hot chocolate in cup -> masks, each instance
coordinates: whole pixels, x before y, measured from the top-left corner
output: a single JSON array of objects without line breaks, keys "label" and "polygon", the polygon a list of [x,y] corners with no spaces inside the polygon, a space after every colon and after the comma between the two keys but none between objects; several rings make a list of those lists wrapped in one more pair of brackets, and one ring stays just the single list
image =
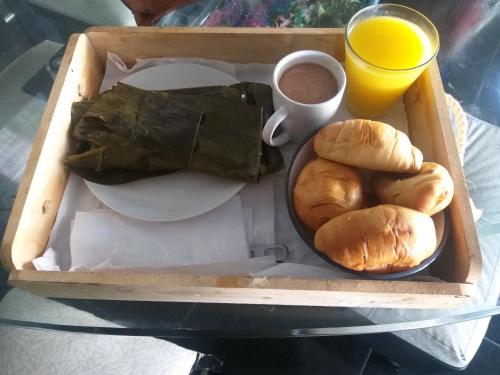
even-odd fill
[{"label": "hot chocolate in cup", "polygon": [[[289,141],[300,142],[314,130],[327,124],[335,114],[338,108],[345,90],[346,80],[344,71],[340,63],[330,55],[319,51],[309,50],[302,50],[290,54],[281,59],[274,69],[272,85],[273,91],[273,100],[276,111],[268,120],[264,127],[262,137],[267,144],[273,146],[281,146]],[[274,134],[280,125],[283,131],[274,138]]]}]

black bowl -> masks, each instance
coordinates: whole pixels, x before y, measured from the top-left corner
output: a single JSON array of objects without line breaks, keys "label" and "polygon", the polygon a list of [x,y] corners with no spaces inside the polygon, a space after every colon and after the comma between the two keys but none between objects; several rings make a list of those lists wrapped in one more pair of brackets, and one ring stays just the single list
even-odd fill
[{"label": "black bowl", "polygon": [[447,209],[439,213],[432,217],[435,223],[437,231],[438,246],[432,255],[413,268],[400,272],[382,274],[362,271],[356,271],[345,267],[337,263],[315,248],[314,243],[314,232],[302,223],[295,211],[293,199],[293,190],[297,176],[304,166],[315,157],[313,146],[313,139],[315,132],[299,145],[292,158],[286,176],[285,189],[286,187],[286,202],[289,214],[296,231],[309,248],[331,265],[353,274],[369,279],[384,280],[400,279],[414,276],[427,267],[438,258],[446,244],[449,233],[449,217]]}]

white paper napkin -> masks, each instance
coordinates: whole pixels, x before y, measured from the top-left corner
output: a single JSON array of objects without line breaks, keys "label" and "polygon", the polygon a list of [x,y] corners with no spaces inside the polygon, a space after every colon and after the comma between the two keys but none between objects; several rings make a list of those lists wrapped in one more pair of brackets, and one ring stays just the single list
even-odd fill
[{"label": "white paper napkin", "polygon": [[210,212],[191,219],[168,223],[152,223],[128,218],[110,211],[76,212],[70,239],[71,256],[73,267],[86,267],[92,269],[103,267],[162,267],[236,261],[249,258],[249,250],[246,238],[240,197],[235,196],[222,205]]},{"label": "white paper napkin", "polygon": [[240,81],[248,81],[264,83],[270,83],[274,66],[273,64],[234,64],[218,60],[195,58],[158,58],[138,59],[136,64],[129,69],[117,54],[112,53],[108,53],[105,73],[100,88],[100,92],[110,89],[115,83],[122,80],[131,74],[154,66],[177,62],[194,63],[211,67],[222,71],[234,77]]}]

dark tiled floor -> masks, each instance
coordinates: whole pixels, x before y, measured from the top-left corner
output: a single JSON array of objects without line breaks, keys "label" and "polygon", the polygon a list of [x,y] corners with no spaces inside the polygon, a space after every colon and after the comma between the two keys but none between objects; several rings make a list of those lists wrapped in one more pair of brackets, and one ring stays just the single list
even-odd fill
[{"label": "dark tiled floor", "polygon": [[493,317],[490,323],[488,330],[486,334],[486,337],[495,342],[499,344],[500,344],[500,316],[497,316]]},{"label": "dark tiled floor", "polygon": [[394,375],[398,374],[403,375],[425,374],[446,375],[460,374],[467,375],[495,375],[500,373],[500,345],[486,337],[475,357],[467,368],[462,371],[448,369],[443,366],[436,365],[434,370],[425,370],[416,371],[412,366],[402,367],[363,343],[363,337],[334,337],[332,338],[316,338],[269,340],[255,340],[244,343],[228,342],[219,342],[219,346],[215,351],[224,361],[223,374],[325,374]]},{"label": "dark tiled floor", "polygon": [[365,366],[361,374],[366,375],[389,375],[398,374],[400,367],[396,364],[392,362],[385,356],[377,352],[372,350],[367,361]]},{"label": "dark tiled floor", "polygon": [[[15,17],[8,22],[1,20],[0,25],[0,30],[1,34],[0,41],[0,50],[2,51],[0,54],[0,71],[11,63],[16,58],[31,47],[31,43],[25,38],[19,37],[22,33],[22,31]],[[12,12],[5,6],[3,2],[0,2],[0,15],[9,19],[8,15]],[[16,43],[12,43],[12,41],[16,41]]]},{"label": "dark tiled floor", "polygon": [[350,338],[342,338],[332,341],[305,338],[303,339],[294,339],[274,340],[270,342],[261,341],[253,343],[252,348],[247,351],[247,361],[237,361],[235,356],[226,361],[224,373],[229,374],[328,374],[336,373],[341,374],[356,374],[360,372],[370,348],[358,344]]},{"label": "dark tiled floor", "polygon": [[446,375],[493,375],[500,374],[500,345],[488,338],[484,339],[475,357],[467,368],[461,371],[449,369],[445,366],[437,364],[429,364],[429,358],[425,356],[415,357],[414,361],[427,361],[425,371],[420,364],[401,366],[378,352],[367,343],[363,336],[349,337],[340,337],[280,339],[224,340],[190,340],[184,339],[172,340],[177,344],[201,352],[210,353],[224,362],[222,374],[285,374],[289,375],[308,374],[377,375],[410,375],[423,374]]},{"label": "dark tiled floor", "polygon": [[343,374],[347,375],[354,374],[361,374],[370,353],[370,348],[356,337],[336,337],[334,338],[305,338],[264,340],[260,339],[244,340],[215,340],[209,341],[195,340],[174,340],[177,344],[196,350],[208,352],[224,361],[222,374],[236,374],[240,375],[253,374],[285,374],[289,375],[302,374]]}]

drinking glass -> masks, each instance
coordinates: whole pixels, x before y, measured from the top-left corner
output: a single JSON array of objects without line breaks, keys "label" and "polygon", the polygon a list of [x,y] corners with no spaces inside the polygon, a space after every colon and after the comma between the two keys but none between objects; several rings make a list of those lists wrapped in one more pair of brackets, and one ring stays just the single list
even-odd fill
[{"label": "drinking glass", "polygon": [[354,15],[347,25],[345,40],[346,51],[347,99],[348,106],[354,114],[365,117],[378,117],[384,114],[418,77],[436,55],[439,47],[439,38],[438,33],[432,22],[419,12],[404,6],[392,4],[379,4],[364,8]]}]

